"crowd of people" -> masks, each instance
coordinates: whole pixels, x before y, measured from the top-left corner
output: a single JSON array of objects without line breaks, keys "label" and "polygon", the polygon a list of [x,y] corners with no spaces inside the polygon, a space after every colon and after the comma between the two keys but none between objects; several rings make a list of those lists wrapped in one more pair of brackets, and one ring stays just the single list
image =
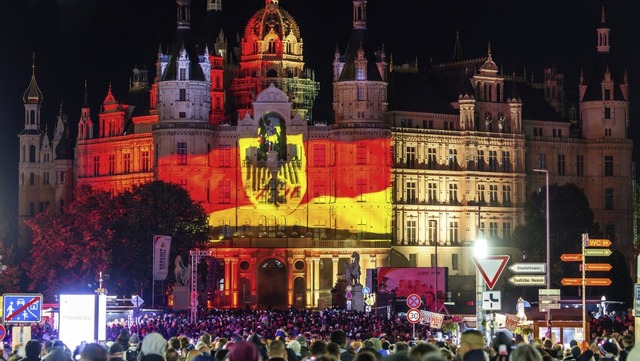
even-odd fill
[{"label": "crowd of people", "polygon": [[[129,324],[114,322],[110,324],[107,335],[108,342],[65,346],[63,342],[55,339],[56,333],[52,329],[50,334],[54,339],[44,340],[33,339],[9,352],[0,354],[0,361],[219,361],[387,361],[486,361],[552,361],[556,360],[577,361],[640,361],[640,346],[634,348],[634,335],[627,318],[600,320],[592,330],[597,332],[591,344],[572,341],[567,347],[550,339],[531,339],[515,338],[509,332],[498,332],[488,342],[483,334],[475,330],[463,331],[460,337],[431,335],[426,327],[418,327],[422,331],[414,336],[409,324],[400,320],[330,309],[321,311],[289,310],[213,310],[196,323],[189,323],[184,314],[167,314],[144,318],[140,321]],[[42,335],[45,329],[37,326],[33,335]]]}]

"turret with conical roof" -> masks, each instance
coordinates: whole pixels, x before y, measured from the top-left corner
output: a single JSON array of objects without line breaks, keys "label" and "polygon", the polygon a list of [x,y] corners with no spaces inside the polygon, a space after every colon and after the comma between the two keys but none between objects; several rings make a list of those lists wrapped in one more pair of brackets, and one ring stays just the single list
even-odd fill
[{"label": "turret with conical roof", "polygon": [[334,100],[333,105],[336,123],[383,123],[385,113],[387,109],[387,89],[385,56],[383,51],[375,52],[368,37],[366,25],[366,0],[353,0],[353,28],[344,55],[336,55],[334,61]]},{"label": "turret with conical roof", "polygon": [[35,75],[35,52],[32,56],[32,74],[30,82],[23,96],[23,101],[25,109],[25,125],[24,130],[30,132],[38,132],[40,129],[40,119],[41,107],[43,100],[43,95],[37,83]]},{"label": "turret with conical roof", "polygon": [[84,87],[84,100],[79,121],[78,122],[78,132],[77,139],[82,140],[93,139],[94,135],[93,123],[90,116],[90,111],[88,95],[88,83],[85,78]]}]

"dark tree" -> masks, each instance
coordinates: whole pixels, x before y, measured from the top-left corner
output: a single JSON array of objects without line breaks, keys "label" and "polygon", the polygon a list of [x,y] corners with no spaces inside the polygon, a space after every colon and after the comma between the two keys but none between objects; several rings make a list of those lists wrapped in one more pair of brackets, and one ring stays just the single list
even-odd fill
[{"label": "dark tree", "polygon": [[[153,249],[153,235],[166,235],[172,237],[170,258],[171,262],[179,253],[187,262],[189,252],[197,242],[207,241],[209,233],[208,218],[203,207],[191,199],[187,191],[181,186],[161,181],[154,181],[137,186],[116,196],[116,220],[114,224],[115,236],[113,247],[114,260],[111,274],[111,281],[121,295],[129,295],[142,289],[149,292],[151,288]],[[172,263],[169,269],[174,269]]]},{"label": "dark tree", "polygon": [[[583,191],[574,184],[566,184],[562,186],[550,185],[549,201],[550,215],[550,225],[551,271],[552,287],[560,287],[561,278],[577,276],[579,271],[577,263],[570,264],[564,263],[559,259],[562,253],[581,253],[581,236],[583,232],[592,235],[598,235],[598,226],[594,223],[593,215]],[[544,186],[541,191],[533,194],[525,206],[525,223],[514,230],[514,238],[521,249],[526,252],[528,261],[546,262],[546,191]]]},{"label": "dark tree", "polygon": [[111,263],[110,246],[114,232],[109,227],[113,213],[113,203],[109,193],[92,189],[88,186],[81,186],[75,190],[73,202],[61,213],[54,214],[47,212],[41,213],[26,222],[33,232],[32,247],[29,260],[23,262],[23,266],[31,280],[29,290],[43,293],[46,300],[53,300],[53,297],[61,292],[92,292],[96,287],[95,277],[98,272],[107,270]]},{"label": "dark tree", "polygon": [[[593,215],[583,191],[574,184],[567,184],[563,186],[550,185],[550,216],[551,275],[553,288],[560,288],[562,277],[582,277],[578,262],[562,262],[560,256],[564,253],[581,253],[582,249],[581,242],[581,233],[589,233],[591,238],[602,238],[598,225],[594,222]],[[520,246],[527,254],[527,261],[535,261],[542,262],[546,261],[546,247],[545,188],[541,192],[533,194],[525,207],[525,224],[516,228],[514,232],[514,237]],[[594,298],[599,298],[604,294],[608,300],[630,302],[632,294],[632,285],[629,268],[624,256],[616,248],[616,241],[612,240],[613,244],[611,248],[614,253],[609,257],[588,257],[586,263],[610,263],[614,268],[608,272],[588,272],[586,276],[596,278],[610,278],[613,282],[611,287],[587,287],[587,295]],[[572,295],[577,296],[579,287],[563,287],[562,296]]]}]

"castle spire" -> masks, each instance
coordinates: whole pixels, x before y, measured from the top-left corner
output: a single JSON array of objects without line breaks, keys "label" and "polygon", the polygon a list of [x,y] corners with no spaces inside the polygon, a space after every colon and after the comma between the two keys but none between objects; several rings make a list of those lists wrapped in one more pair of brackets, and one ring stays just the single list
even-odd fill
[{"label": "castle spire", "polygon": [[220,0],[207,0],[207,11],[222,11],[222,1]]},{"label": "castle spire", "polygon": [[190,4],[191,0],[176,0],[177,4],[177,27],[180,31],[180,29],[190,29]]},{"label": "castle spire", "polygon": [[41,104],[43,100],[43,95],[36,81],[35,74],[35,52],[32,55],[32,76],[28,87],[23,96],[23,102],[26,104],[30,103],[33,104]]},{"label": "castle spire", "polygon": [[458,61],[463,60],[462,52],[461,47],[459,35],[459,31],[456,31],[456,36],[454,48],[453,61]]},{"label": "castle spire", "polygon": [[85,79],[84,86],[84,93],[83,108],[89,108],[89,104],[88,89],[88,84],[87,79]]},{"label": "castle spire", "polygon": [[597,30],[597,53],[609,53],[610,49],[609,40],[609,35],[610,29],[607,25],[606,22],[604,5],[603,4],[601,15],[601,22],[600,26]]},{"label": "castle spire", "polygon": [[366,8],[367,0],[353,0],[353,29],[366,29]]}]

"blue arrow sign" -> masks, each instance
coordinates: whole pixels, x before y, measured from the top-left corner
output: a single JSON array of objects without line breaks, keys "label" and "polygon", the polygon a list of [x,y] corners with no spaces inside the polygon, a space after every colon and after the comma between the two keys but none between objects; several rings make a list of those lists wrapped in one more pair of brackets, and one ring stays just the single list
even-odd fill
[{"label": "blue arrow sign", "polygon": [[3,299],[4,313],[4,321],[7,323],[27,323],[40,322],[42,313],[42,302],[43,298],[41,294],[4,294]]}]

